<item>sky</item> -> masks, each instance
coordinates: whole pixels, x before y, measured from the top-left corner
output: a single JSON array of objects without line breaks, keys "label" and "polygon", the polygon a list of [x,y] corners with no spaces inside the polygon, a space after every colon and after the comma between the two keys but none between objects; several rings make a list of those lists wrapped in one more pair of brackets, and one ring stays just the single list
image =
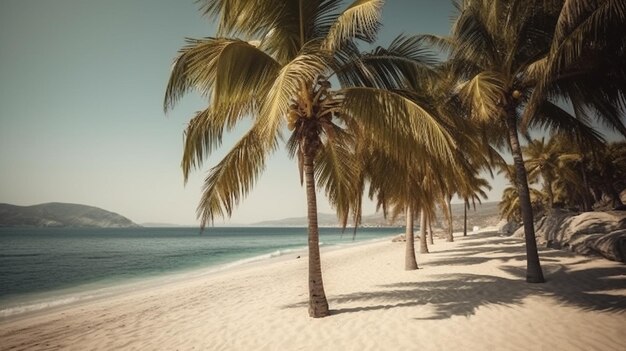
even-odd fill
[{"label": "sky", "polygon": [[[123,215],[138,223],[154,222],[188,225],[197,224],[195,212],[207,172],[236,138],[237,132],[226,137],[222,150],[212,155],[199,170],[195,170],[185,186],[180,166],[184,127],[193,113],[207,105],[197,94],[189,94],[167,116],[162,109],[163,97],[172,62],[185,37],[197,38],[215,35],[215,24],[200,14],[196,0],[1,0],[0,5],[0,203],[28,205],[50,202],[77,203],[100,207]],[[266,170],[251,193],[235,211],[230,220],[216,220],[215,224],[247,224],[270,219],[306,216],[305,190],[300,185],[296,164],[280,149],[268,162]],[[450,1],[388,0],[383,9],[383,24],[378,44],[385,44],[398,34],[434,33],[448,34],[453,9]],[[489,201],[499,201],[505,182],[501,177],[491,182],[494,188],[489,194]],[[323,196],[318,196],[318,211],[329,213],[334,212]],[[365,214],[374,213],[374,204],[365,205]]]}]

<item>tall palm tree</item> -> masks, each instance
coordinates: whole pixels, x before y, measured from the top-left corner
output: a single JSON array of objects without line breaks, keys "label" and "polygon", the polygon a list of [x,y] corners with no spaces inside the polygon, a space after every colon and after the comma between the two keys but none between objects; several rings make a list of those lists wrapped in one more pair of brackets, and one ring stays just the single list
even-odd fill
[{"label": "tall palm tree", "polygon": [[207,176],[198,210],[198,216],[203,227],[212,222],[215,216],[228,217],[252,188],[265,167],[266,160],[277,148],[285,133],[289,134],[287,145],[291,155],[297,158],[301,181],[306,185],[309,253],[309,316],[322,317],[330,314],[322,280],[317,219],[316,179],[342,218],[347,217],[346,197],[354,193],[354,159],[351,155],[357,137],[365,136],[381,147],[400,155],[402,142],[417,140],[433,153],[446,153],[450,140],[446,134],[423,109],[401,95],[375,88],[351,85],[349,80],[338,76],[342,89],[333,90],[329,78],[338,72],[351,71],[340,68],[359,58],[355,38],[371,42],[379,26],[382,0],[356,0],[341,12],[342,0],[202,0],[204,14],[219,21],[216,37],[189,40],[175,59],[165,97],[165,111],[171,109],[180,98],[193,89],[207,98],[209,106],[192,117],[186,129],[182,165],[185,181],[193,168],[199,168],[210,153],[220,146],[224,132],[229,131],[245,117],[252,117],[251,127]]},{"label": "tall palm tree", "polygon": [[[420,213],[425,213],[432,217],[435,200],[433,196],[446,182],[455,168],[453,155],[456,151],[452,142],[448,153],[435,153],[417,142],[406,140],[397,146],[401,148],[402,154],[398,157],[389,153],[389,149],[381,145],[372,144],[372,140],[364,135],[357,143],[356,151],[362,167],[357,171],[359,175],[354,182],[359,190],[355,193],[353,203],[342,207],[353,207],[356,229],[360,216],[362,195],[368,183],[370,198],[375,198],[385,214],[387,208],[391,208],[394,218],[402,213],[406,216],[406,230],[405,269],[410,270],[417,269],[414,242],[414,227],[415,217]],[[433,65],[435,56],[426,49],[420,37],[400,35],[392,41],[388,48],[379,47],[363,55],[344,70],[338,72],[339,80],[359,85],[391,91],[404,97],[424,110],[440,127],[451,140],[458,141],[454,134],[453,121],[441,111],[435,88],[442,77]],[[421,246],[422,253],[426,246],[424,241]],[[420,236],[425,241],[426,235]],[[423,182],[431,182],[429,186]],[[390,179],[389,174],[395,175]],[[436,173],[431,171],[437,169]]]},{"label": "tall palm tree", "polygon": [[493,125],[498,125],[500,130],[506,130],[506,137],[514,160],[526,239],[527,261],[527,281],[537,283],[544,281],[536,245],[531,204],[526,173],[518,135],[518,115],[524,99],[530,76],[526,71],[533,62],[544,55],[550,39],[549,28],[556,20],[556,14],[551,14],[539,1],[523,2],[502,0],[496,1],[478,0],[480,1],[463,1],[460,5],[460,13],[453,26],[451,39],[452,47],[452,59],[462,65],[462,74],[468,78],[460,89],[460,93],[471,110],[471,117],[480,121],[489,121]]},{"label": "tall palm tree", "polygon": [[[505,131],[501,135],[506,141],[513,157],[517,175],[525,236],[527,259],[527,282],[544,282],[536,244],[531,199],[518,133],[521,114],[525,113],[522,128],[536,124],[549,124],[556,129],[574,131],[580,126],[588,129],[590,121],[584,108],[589,105],[599,117],[620,131],[626,131],[616,112],[624,105],[624,38],[609,39],[610,29],[623,28],[625,14],[623,1],[590,1],[534,0],[527,1],[507,0],[466,0],[457,2],[459,14],[454,23],[451,36],[446,38],[431,37],[432,41],[450,50],[452,59],[466,82],[460,86],[459,93],[471,110],[471,118],[482,122],[489,121],[490,131]],[[566,99],[578,111],[574,115],[560,114],[558,119],[549,119],[550,112],[561,109],[555,102],[560,98]],[[617,61],[603,75],[618,78],[609,82],[599,79],[588,66],[601,71],[607,56]],[[581,47],[583,53],[593,53],[596,61],[582,63]],[[608,25],[604,25],[603,19],[607,19]],[[579,35],[581,31],[591,35]],[[609,54],[611,49],[618,54]]]},{"label": "tall palm tree", "polygon": [[[558,94],[568,98],[578,120],[599,122],[626,136],[625,116],[626,110],[626,37],[614,33],[621,33],[626,25],[626,2],[619,0],[577,1],[576,0],[557,1],[559,13],[547,56],[537,65],[536,84],[525,109],[523,128],[537,124],[537,118],[546,123],[542,111],[549,103],[545,98]],[[575,128],[577,134],[575,138],[579,149],[602,149],[599,144],[602,138],[582,132],[579,128]],[[585,165],[595,162],[597,155],[588,156],[589,152],[583,152],[579,165],[585,188],[589,186],[588,175]],[[559,124],[563,113],[552,106],[552,116],[547,120],[549,124]],[[590,210],[589,200],[586,191],[583,196],[585,210]],[[594,146],[585,145],[591,141]]]}]

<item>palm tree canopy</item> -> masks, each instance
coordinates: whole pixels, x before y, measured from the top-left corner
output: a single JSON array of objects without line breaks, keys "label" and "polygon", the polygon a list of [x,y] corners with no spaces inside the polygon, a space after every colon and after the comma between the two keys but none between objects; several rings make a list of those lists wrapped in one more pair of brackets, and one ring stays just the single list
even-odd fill
[{"label": "palm tree canopy", "polygon": [[626,23],[626,3],[620,0],[580,1],[567,0],[554,2],[559,10],[559,16],[555,25],[554,32],[547,54],[542,63],[542,68],[536,76],[537,82],[524,115],[525,122],[529,123],[543,104],[547,93],[556,85],[563,85],[567,88],[560,92],[568,95],[579,115],[591,115],[586,118],[594,118],[626,136],[624,117],[626,104],[626,37],[615,33],[622,33]]},{"label": "palm tree canopy", "polygon": [[[447,131],[427,109],[401,93],[360,84],[354,71],[360,67],[360,57],[354,39],[373,41],[379,24],[382,0],[356,0],[341,12],[342,1],[336,0],[306,1],[302,0],[205,0],[202,9],[206,15],[218,21],[217,37],[189,39],[174,62],[164,101],[166,111],[172,108],[181,97],[191,91],[198,91],[210,104],[191,119],[186,130],[182,166],[185,180],[192,169],[201,167],[202,163],[222,142],[223,135],[248,115],[252,118],[252,126],[207,176],[198,210],[202,225],[212,222],[215,216],[230,216],[233,210],[249,192],[264,169],[268,156],[277,149],[281,139],[286,139],[291,156],[297,157],[302,175],[303,154],[310,153],[315,157],[317,179],[342,216],[346,216],[349,207],[345,198],[354,192],[353,162],[348,160],[354,151],[355,135],[372,140],[397,158],[403,157],[402,148],[418,144],[435,154],[450,155],[453,142]],[[414,53],[419,43],[399,39],[395,47],[403,53]],[[333,91],[329,78],[335,72],[342,88]],[[378,74],[384,85],[392,85],[393,75]]]}]

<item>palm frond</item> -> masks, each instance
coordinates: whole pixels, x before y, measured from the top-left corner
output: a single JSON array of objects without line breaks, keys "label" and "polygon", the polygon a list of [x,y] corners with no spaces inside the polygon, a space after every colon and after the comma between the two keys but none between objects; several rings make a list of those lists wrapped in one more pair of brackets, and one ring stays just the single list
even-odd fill
[{"label": "palm frond", "polygon": [[229,45],[224,48],[217,59],[214,93],[212,97],[212,104],[216,109],[229,108],[236,105],[245,104],[250,101],[258,101],[258,97],[266,94],[272,80],[279,73],[280,65],[274,59],[257,48],[245,42],[237,42]]},{"label": "palm frond", "polygon": [[234,208],[238,205],[242,198],[248,194],[260,174],[264,170],[266,157],[277,148],[277,137],[269,138],[263,137],[259,132],[259,127],[258,123],[253,126],[209,173],[204,184],[202,196],[196,212],[203,228],[214,221],[215,216],[224,217],[230,217]]},{"label": "palm frond", "polygon": [[226,123],[223,119],[229,116],[226,114],[214,114],[210,107],[207,109],[197,112],[195,116],[190,120],[184,132],[184,146],[183,157],[181,163],[185,183],[187,182],[189,174],[192,168],[199,168],[202,164],[203,160],[217,147],[221,146],[222,138]]},{"label": "palm frond", "polygon": [[309,17],[312,19],[313,26],[312,37],[319,38],[326,37],[332,26],[336,21],[338,16],[340,15],[339,8],[343,0],[321,0],[319,1],[307,1],[313,8],[314,14]]},{"label": "palm frond", "polygon": [[340,91],[344,96],[343,108],[345,112],[363,124],[365,130],[373,136],[372,140],[386,140],[392,142],[388,151],[402,154],[411,152],[410,147],[418,148],[415,143],[420,145],[442,159],[453,159],[452,152],[455,144],[450,134],[438,120],[435,116],[411,100],[395,92],[368,88],[350,88]]},{"label": "palm frond", "polygon": [[[581,66],[577,69],[594,69],[600,66],[587,63],[593,56],[610,57],[613,62],[618,51],[611,45],[617,45],[623,47],[623,37],[615,36],[615,33],[621,32],[626,24],[626,2],[619,0],[587,1],[565,0],[558,19],[549,51],[547,64],[541,78],[538,82],[527,104],[523,117],[525,123],[531,119],[545,98],[545,95],[551,84],[573,67]],[[623,59],[623,48],[621,54]]]},{"label": "palm frond", "polygon": [[548,101],[544,101],[537,112],[535,118],[530,121],[529,127],[539,127],[550,130],[553,133],[564,134],[576,140],[584,140],[588,143],[595,144],[604,144],[604,139],[602,134],[582,120],[572,115],[557,105]]},{"label": "palm frond", "polygon": [[465,103],[471,107],[471,113],[473,117],[482,120],[492,120],[498,118],[502,113],[500,105],[505,100],[506,83],[498,72],[484,71],[475,76],[470,80],[462,84],[459,92]]},{"label": "palm frond", "polygon": [[327,50],[332,51],[339,47],[347,40],[357,37],[368,42],[373,41],[380,25],[381,11],[384,0],[356,0],[338,17],[330,29],[322,47]]},{"label": "palm frond", "polygon": [[442,36],[431,34],[421,34],[417,36],[423,41],[423,42],[432,46],[444,52],[448,53],[452,51],[456,45],[455,41],[451,38],[446,36]]},{"label": "palm frond", "polygon": [[610,37],[615,29],[622,28],[626,21],[626,3],[622,0],[584,1],[565,0],[555,30],[550,56],[553,70],[557,71],[576,61],[581,55],[582,51],[586,49],[585,41],[597,39],[603,37]]},{"label": "palm frond", "polygon": [[206,97],[210,97],[215,106],[231,106],[239,104],[246,104],[255,100],[262,90],[267,89],[267,81],[278,72],[279,66],[272,58],[248,42],[236,39],[214,38],[206,38],[204,39],[187,39],[188,44],[180,50],[179,55],[175,60],[167,87],[163,106],[166,111],[172,108],[179,99],[192,88],[196,90]]},{"label": "palm frond", "polygon": [[218,25],[217,32],[217,36],[241,35],[249,37],[263,37],[272,26],[281,16],[284,16],[286,2],[283,0],[198,0],[201,5],[201,12],[210,18],[217,20]]},{"label": "palm frond", "polygon": [[384,89],[399,89],[409,87],[416,87],[421,84],[425,85],[427,81],[434,80],[438,78],[432,67],[437,61],[433,52],[429,51],[418,36],[410,36],[400,35],[394,39],[388,48],[378,47],[371,52],[356,56],[350,61],[346,62],[335,70],[339,80],[343,87],[354,86],[376,87]]},{"label": "palm frond", "polygon": [[330,203],[336,210],[343,227],[345,227],[351,211],[355,206],[357,186],[355,180],[359,178],[359,167],[356,163],[355,156],[350,147],[349,135],[343,133],[336,134],[331,143],[327,142],[320,150],[315,161],[315,173],[317,181],[319,187],[325,189],[326,196]]},{"label": "palm frond", "polygon": [[310,83],[314,81],[316,77],[328,69],[328,58],[314,54],[308,54],[304,53],[296,57],[290,62],[282,67],[263,101],[260,109],[259,120],[262,126],[261,135],[273,135],[278,128],[282,119],[288,112],[293,98],[299,94],[308,95],[308,89],[310,89]]},{"label": "palm frond", "polygon": [[483,67],[487,67],[494,64],[500,67],[503,63],[498,51],[497,39],[494,36],[498,34],[490,30],[489,24],[485,22],[485,13],[489,10],[490,6],[486,6],[481,2],[472,2],[467,5],[456,20],[452,29],[452,35],[455,39],[455,44],[452,53],[453,57],[477,63]]}]

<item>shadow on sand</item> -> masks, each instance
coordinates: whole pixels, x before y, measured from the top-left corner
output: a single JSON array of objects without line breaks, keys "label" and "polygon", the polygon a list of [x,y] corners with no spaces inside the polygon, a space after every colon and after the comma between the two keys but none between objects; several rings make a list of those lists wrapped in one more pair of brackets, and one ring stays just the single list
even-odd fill
[{"label": "shadow on sand", "polygon": [[[498,268],[516,278],[510,279],[493,275],[465,274],[449,274],[433,275],[431,281],[390,284],[379,286],[377,291],[351,293],[332,297],[328,300],[333,305],[361,303],[365,306],[334,309],[331,314],[354,313],[403,307],[415,307],[429,304],[435,311],[430,317],[417,319],[445,319],[454,316],[472,316],[480,306],[495,305],[514,307],[530,296],[548,296],[554,298],[563,306],[569,306],[585,310],[616,312],[626,311],[626,299],[621,295],[610,295],[611,290],[626,289],[626,267],[621,265],[612,267],[579,269],[579,265],[589,262],[589,259],[567,252],[543,248],[540,253],[547,284],[529,284],[525,282],[525,270],[517,266],[504,265],[507,260],[525,260],[522,241],[516,239],[500,238],[472,245],[472,240],[486,237],[480,234],[472,237],[467,237],[457,245],[457,249],[441,252],[450,257],[425,263],[425,265],[477,265],[492,260],[502,260],[503,264]],[[581,259],[565,266],[546,262],[557,262],[564,257],[575,257]],[[300,308],[306,306],[308,302],[304,301],[283,308]]]}]

